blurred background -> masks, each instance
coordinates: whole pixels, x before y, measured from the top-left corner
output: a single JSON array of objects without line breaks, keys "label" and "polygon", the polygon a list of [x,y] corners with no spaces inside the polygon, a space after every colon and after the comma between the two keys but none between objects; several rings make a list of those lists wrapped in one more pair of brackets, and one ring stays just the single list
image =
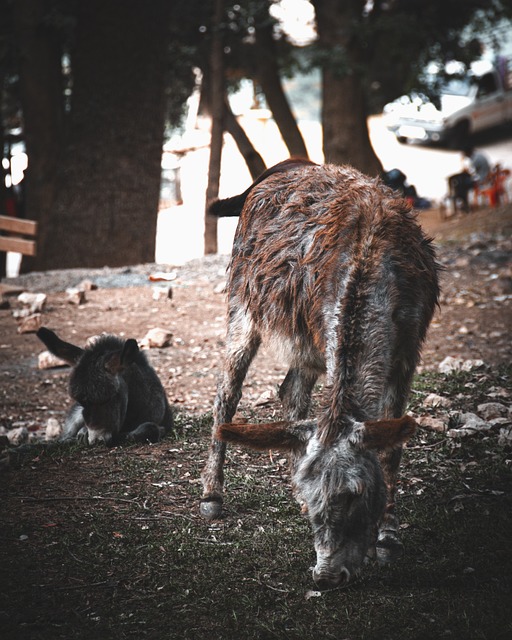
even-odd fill
[{"label": "blurred background", "polygon": [[[242,192],[266,168],[290,156],[308,157],[315,162],[348,163],[373,176],[399,169],[417,194],[416,204],[422,208],[445,206],[448,177],[462,170],[461,150],[470,143],[478,146],[494,166],[512,167],[512,4],[506,1],[430,0],[405,1],[251,0],[234,3],[223,0],[153,1],[144,5],[134,0],[90,0],[86,3],[57,0],[0,0],[0,105],[3,178],[0,182],[0,215],[36,221],[35,255],[0,252],[0,275],[37,270],[128,265],[149,262],[176,264],[210,253],[229,253],[237,219],[215,219],[205,214],[208,201]],[[446,90],[453,79],[469,88],[463,102],[447,111]],[[474,63],[484,62],[496,81],[493,93],[485,95]],[[489,117],[479,126],[483,94]],[[448,71],[455,60],[457,72]]]}]

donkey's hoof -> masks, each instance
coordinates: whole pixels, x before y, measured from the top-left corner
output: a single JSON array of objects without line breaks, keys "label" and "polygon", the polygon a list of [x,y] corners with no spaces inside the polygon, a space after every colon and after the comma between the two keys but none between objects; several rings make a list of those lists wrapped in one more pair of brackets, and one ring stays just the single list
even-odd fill
[{"label": "donkey's hoof", "polygon": [[217,497],[211,498],[205,498],[201,500],[200,505],[200,513],[203,518],[210,520],[217,519],[222,516],[222,499]]},{"label": "donkey's hoof", "polygon": [[381,564],[387,564],[392,563],[399,559],[404,554],[404,546],[395,531],[382,531],[379,535],[378,540],[375,546],[375,556],[377,561]]}]

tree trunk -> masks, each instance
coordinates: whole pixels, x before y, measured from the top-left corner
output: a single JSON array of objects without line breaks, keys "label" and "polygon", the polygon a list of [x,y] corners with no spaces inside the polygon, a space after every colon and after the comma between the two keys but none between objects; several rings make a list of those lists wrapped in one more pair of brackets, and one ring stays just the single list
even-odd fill
[{"label": "tree trunk", "polygon": [[210,152],[206,198],[204,245],[205,255],[217,253],[218,248],[217,237],[217,218],[208,214],[208,205],[218,197],[219,187],[224,128],[224,110],[225,106],[224,89],[224,57],[222,35],[220,31],[224,10],[224,0],[215,0],[213,23],[213,30],[210,55],[210,80],[207,85],[210,92],[209,101],[212,118]]},{"label": "tree trunk", "polygon": [[51,28],[45,18],[50,14],[50,3],[45,0],[19,0],[13,4],[13,13],[19,52],[20,86],[21,99],[23,110],[25,143],[29,164],[24,176],[26,217],[39,221],[38,254],[37,258],[23,257],[20,271],[26,271],[37,268],[43,268],[45,239],[52,226],[51,219],[55,194],[55,184],[58,164],[61,157],[64,132],[64,123],[63,90],[61,64],[62,52],[57,34]]},{"label": "tree trunk", "polygon": [[256,27],[256,39],[255,43],[258,63],[257,70],[257,79],[265,95],[266,100],[285,143],[292,157],[308,158],[308,152],[303,138],[291,109],[282,85],[277,60],[277,56],[272,25],[267,21]]},{"label": "tree trunk", "polygon": [[245,161],[253,179],[255,179],[266,170],[266,166],[262,157],[256,149],[233,113],[228,102],[226,100],[224,113],[225,117],[225,130],[232,136],[236,143],[239,150]]},{"label": "tree trunk", "polygon": [[[341,3],[337,0],[313,0],[316,14],[317,29],[320,47],[325,50],[330,61],[323,67],[322,88],[322,110],[323,146],[325,161],[337,164],[350,164],[370,175],[378,175],[382,170],[382,166],[371,145],[367,124],[367,111],[363,85],[358,75],[358,68],[362,57],[353,30],[362,18],[362,4],[360,0],[351,0]],[[342,52],[343,56],[339,58],[334,52]]]},{"label": "tree trunk", "polygon": [[[77,4],[76,46],[72,55],[73,88],[69,135],[58,165],[51,204],[42,220],[37,256],[32,267],[40,269],[83,267],[119,266],[153,261],[159,198],[165,109],[165,57],[169,24],[169,3],[164,0],[154,1],[143,6],[136,0],[89,0]],[[29,163],[34,160],[29,148]]]}]

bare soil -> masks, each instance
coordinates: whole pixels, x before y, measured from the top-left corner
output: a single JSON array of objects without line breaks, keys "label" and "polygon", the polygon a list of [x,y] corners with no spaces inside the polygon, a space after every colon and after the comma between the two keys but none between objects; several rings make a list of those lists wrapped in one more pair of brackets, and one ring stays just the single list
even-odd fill
[{"label": "bare soil", "polygon": [[[155,288],[167,283],[151,283],[148,276],[162,270],[156,265],[120,270],[87,271],[79,270],[33,274],[3,281],[8,285],[48,294],[48,300],[42,316],[42,324],[54,330],[65,340],[83,345],[89,337],[104,332],[142,339],[150,329],[157,327],[170,331],[172,338],[168,347],[151,349],[149,355],[165,386],[171,403],[178,409],[189,414],[201,414],[211,409],[223,355],[225,324],[225,298],[221,290],[228,258],[216,256],[194,261],[182,268],[162,267],[177,276],[169,284],[172,289],[172,300],[163,295],[155,300]],[[481,210],[465,216],[444,221],[436,209],[422,213],[420,219],[426,231],[437,239],[439,259],[443,267],[441,305],[431,326],[420,369],[435,369],[446,356],[481,360],[490,365],[510,362],[512,358],[512,206],[495,211]],[[66,382],[69,373],[67,369],[38,371],[37,357],[44,347],[33,334],[17,334],[17,323],[10,309],[0,310],[0,399],[3,407],[0,424],[7,429],[25,425],[35,437],[42,437],[49,416],[62,420],[69,403]],[[250,406],[273,395],[286,371],[286,366],[271,351],[262,349],[251,369],[246,382],[242,406]],[[85,278],[100,283],[98,289],[86,293],[86,302],[79,306],[69,303],[65,289],[79,285]],[[140,286],[122,286],[135,282]]]},{"label": "bare soil", "polygon": [[[36,450],[36,454],[9,454],[10,461],[0,477],[2,513],[0,548],[0,628],[5,622],[6,638],[175,638],[305,638],[309,637],[396,638],[449,637],[462,628],[433,613],[435,624],[407,609],[403,615],[410,626],[395,636],[386,625],[362,621],[356,635],[338,631],[328,607],[312,615],[323,635],[308,634],[299,623],[310,581],[302,545],[312,552],[308,524],[290,525],[298,517],[289,497],[287,469],[280,457],[267,459],[238,453],[229,460],[234,477],[230,490],[244,506],[228,505],[227,520],[209,526],[197,520],[198,478],[208,444],[209,418],[223,355],[226,303],[221,290],[228,258],[214,256],[179,267],[156,265],[97,272],[78,270],[29,275],[6,281],[0,286],[48,293],[41,321],[68,341],[82,345],[91,336],[107,331],[142,340],[149,330],[158,326],[173,334],[168,347],[150,349],[148,355],[160,375],[177,416],[176,438],[154,446],[107,450]],[[425,345],[420,372],[435,372],[447,356],[482,360],[491,373],[512,362],[512,205],[493,211],[481,211],[444,221],[438,211],[423,212],[419,220],[437,240],[442,273],[442,300]],[[62,423],[70,402],[67,393],[68,368],[38,370],[37,359],[43,348],[33,333],[19,334],[13,312],[19,306],[14,295],[8,295],[9,307],[0,310],[0,426],[6,432],[25,426],[31,442],[43,442],[49,417]],[[276,390],[287,369],[270,350],[263,348],[248,374],[240,410],[250,416],[279,416]],[[272,571],[289,571],[285,579],[264,571],[258,559],[248,560],[259,535],[267,535],[263,552],[276,561]],[[342,608],[353,611],[371,588],[387,589],[383,575],[373,574]],[[78,284],[86,277],[99,283],[80,306],[69,302],[65,289]],[[244,555],[219,581],[215,587],[206,577],[208,571],[229,562],[228,551],[240,548]],[[510,629],[504,612],[491,636],[468,625],[467,638],[505,638]],[[170,283],[172,299],[158,292],[148,276],[162,270],[176,273]],[[280,603],[273,623],[249,622],[274,601]],[[426,481],[421,467],[404,479],[404,489],[416,491]],[[415,585],[414,597],[430,599],[436,586]],[[255,494],[273,495],[266,516],[260,516],[265,504],[254,504]],[[247,592],[246,613],[230,602]],[[422,527],[425,549],[435,524]],[[438,455],[445,445],[438,441],[426,443]],[[473,453],[456,465],[478,464]],[[399,588],[399,574],[391,574],[391,590]],[[187,553],[191,565],[185,581],[182,576]],[[281,548],[282,535],[287,535],[292,547]],[[457,592],[460,576],[446,589]],[[492,384],[507,386],[489,373]],[[250,536],[245,550],[239,536]],[[163,626],[165,616],[178,617]],[[300,587],[289,586],[295,575]],[[473,615],[465,608],[460,619]],[[471,595],[467,607],[477,606]],[[236,587],[227,586],[236,575]],[[497,616],[491,605],[487,615]],[[171,564],[180,575],[169,573]],[[488,517],[496,513],[487,505]],[[445,607],[434,599],[432,606]]]}]

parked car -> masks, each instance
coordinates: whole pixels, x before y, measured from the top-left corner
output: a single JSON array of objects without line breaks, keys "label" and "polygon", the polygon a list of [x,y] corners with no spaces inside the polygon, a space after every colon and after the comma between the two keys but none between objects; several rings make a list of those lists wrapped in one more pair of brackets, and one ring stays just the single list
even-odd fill
[{"label": "parked car", "polygon": [[[483,60],[473,63],[469,69],[457,62],[450,63],[445,69],[444,77],[440,84],[439,109],[425,94],[417,93],[401,97],[384,107],[384,115],[388,129],[395,133],[399,141],[416,140],[448,143],[452,148],[459,148],[464,145],[471,134],[512,121],[512,60],[501,57],[496,60],[496,64]],[[431,68],[429,71],[431,83],[439,79],[439,69]]]}]

